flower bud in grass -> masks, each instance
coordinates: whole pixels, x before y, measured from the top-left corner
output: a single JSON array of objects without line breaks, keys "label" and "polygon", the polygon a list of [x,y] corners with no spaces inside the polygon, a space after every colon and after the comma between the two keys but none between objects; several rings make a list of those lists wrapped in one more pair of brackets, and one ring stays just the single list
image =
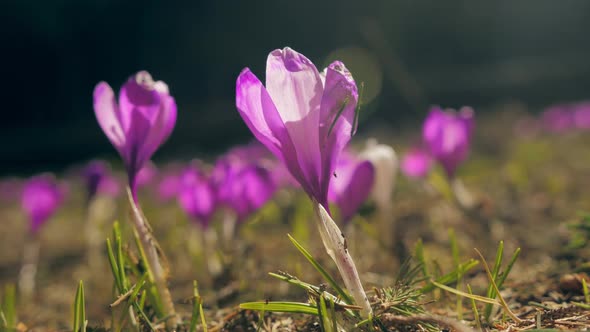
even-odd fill
[{"label": "flower bud in grass", "polygon": [[[236,83],[236,105],[242,118],[256,138],[272,152],[283,163],[313,201],[327,212],[328,206],[328,190],[339,155],[355,131],[355,112],[358,100],[358,92],[354,79],[342,62],[334,61],[321,74],[310,59],[287,47],[270,52],[267,59],[266,74],[266,86],[246,67],[240,74]],[[318,211],[318,223],[326,250],[336,263],[347,286],[356,285],[354,289],[349,289],[354,296],[357,304],[363,307],[363,315],[369,316],[372,310],[360,284],[354,263],[349,254],[345,258],[343,251],[328,247],[336,243],[323,238],[327,235],[326,225]],[[354,271],[354,273],[344,273],[344,271]]]},{"label": "flower bud in grass", "polygon": [[425,146],[433,157],[436,160],[441,164],[449,178],[453,178],[457,168],[467,157],[469,150],[471,138],[474,127],[474,111],[469,107],[463,107],[457,112],[453,110],[449,110],[443,111],[439,106],[433,106],[424,122],[422,135]]},{"label": "flower bud in grass", "polygon": [[368,198],[374,185],[375,173],[375,168],[371,162],[367,160],[360,160],[353,156],[346,153],[339,158],[334,174],[334,178],[331,180],[328,197],[330,202],[334,203],[338,208],[343,222],[348,223],[357,212],[360,207]]},{"label": "flower bud in grass", "polygon": [[391,146],[384,144],[378,144],[376,140],[372,139],[367,142],[367,147],[360,153],[360,158],[370,161],[375,169],[375,174],[371,196],[375,202],[379,209],[386,209],[386,207],[392,204],[392,195],[395,187],[396,177],[399,166],[399,162],[396,154],[394,150]]},{"label": "flower bud in grass", "polygon": [[177,112],[175,100],[169,93],[167,85],[161,81],[154,81],[149,73],[145,71],[141,71],[130,77],[120,90],[118,102],[116,101],[114,92],[106,82],[99,82],[94,91],[94,109],[96,117],[103,131],[120,155],[124,162],[128,177],[129,186],[135,198],[138,173],[159,147],[170,135],[175,125]]},{"label": "flower bud in grass", "polygon": [[53,176],[49,174],[44,174],[34,177],[27,181],[24,186],[21,198],[22,207],[29,219],[29,229],[31,233],[37,233],[42,225],[54,214],[63,201],[65,192],[58,184]]},{"label": "flower bud in grass", "polygon": [[401,170],[404,175],[410,178],[425,178],[431,170],[433,160],[429,153],[425,150],[421,148],[414,147],[409,149],[404,155],[401,162]]}]

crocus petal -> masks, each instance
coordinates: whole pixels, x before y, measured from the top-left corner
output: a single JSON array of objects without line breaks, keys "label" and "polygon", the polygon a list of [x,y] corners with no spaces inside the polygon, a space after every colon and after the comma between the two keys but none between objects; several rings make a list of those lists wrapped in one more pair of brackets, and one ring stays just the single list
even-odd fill
[{"label": "crocus petal", "polygon": [[302,185],[308,194],[312,192],[311,187],[303,184],[307,182],[300,167],[294,144],[277,110],[266,89],[255,75],[246,67],[238,77],[236,85],[236,105],[242,118],[255,137],[275,155],[280,160],[285,164],[291,173]]},{"label": "crocus petal", "polygon": [[132,112],[130,115],[130,121],[125,150],[123,156],[122,156],[127,169],[130,185],[133,192],[137,174],[142,168],[144,164],[151,156],[147,155],[143,147],[151,128],[149,120],[140,112]]},{"label": "crocus petal", "polygon": [[145,71],[141,71],[130,77],[120,90],[119,97],[120,119],[124,129],[130,130],[133,113],[140,112],[151,124],[155,123],[159,113],[161,102],[160,94],[154,87],[155,83],[150,74]]},{"label": "crocus petal", "polygon": [[322,172],[322,158],[320,148],[319,131],[321,98],[323,93],[323,87],[318,70],[306,57],[289,48],[281,50],[275,50],[268,56],[266,75],[266,87],[270,95],[296,149],[297,164],[301,171],[304,178],[303,188],[320,201],[325,201],[326,191],[322,189],[320,181]]},{"label": "crocus petal", "polygon": [[284,141],[290,140],[287,133],[282,120],[266,89],[255,75],[251,72],[249,68],[245,68],[240,74],[237,80],[236,87],[236,104],[241,117],[257,139],[280,159],[284,159],[281,150]]},{"label": "crocus petal", "polygon": [[155,121],[152,126],[141,150],[140,155],[144,156],[145,160],[149,160],[160,146],[168,139],[174,128],[177,117],[177,109],[175,101],[173,97],[166,95],[162,95],[161,98],[162,101],[161,108]]},{"label": "crocus petal", "polygon": [[321,103],[319,132],[322,155],[321,188],[327,188],[331,177],[335,167],[334,163],[341,151],[348,143],[353,133],[353,125],[358,98],[358,93],[356,85],[350,73],[341,62],[337,61],[331,64],[326,70],[325,79],[325,85]]},{"label": "crocus petal", "polygon": [[372,191],[375,174],[375,170],[370,161],[366,160],[361,162],[351,161],[339,164],[335,171],[335,176],[331,181],[329,193],[329,200],[335,203],[338,207],[343,221],[348,222],[355,214],[362,204],[366,201]]},{"label": "crocus petal", "polygon": [[100,126],[109,140],[118,151],[122,153],[123,146],[125,143],[125,133],[117,115],[118,111],[118,107],[116,103],[114,93],[111,87],[105,82],[100,82],[94,89],[93,99],[95,115]]}]

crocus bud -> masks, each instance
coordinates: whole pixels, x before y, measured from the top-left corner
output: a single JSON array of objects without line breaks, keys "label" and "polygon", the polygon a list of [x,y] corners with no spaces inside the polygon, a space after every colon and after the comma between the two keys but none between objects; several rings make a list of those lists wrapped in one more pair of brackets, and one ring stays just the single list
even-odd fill
[{"label": "crocus bud", "polygon": [[55,212],[62,202],[64,197],[64,191],[59,186],[52,175],[44,174],[31,178],[25,185],[21,197],[22,207],[29,219],[29,229],[32,234],[37,233],[40,228]]},{"label": "crocus bud", "polygon": [[154,81],[149,73],[145,71],[141,71],[130,77],[120,90],[118,103],[111,87],[105,82],[99,82],[94,91],[94,109],[96,117],[104,133],[119,153],[124,162],[128,177],[129,185],[135,197],[136,190],[137,174],[160,146],[170,135],[175,125],[177,112],[175,100],[169,93],[167,85],[161,81]]},{"label": "crocus bud", "polygon": [[432,107],[423,125],[423,140],[433,158],[441,164],[449,178],[453,178],[456,170],[460,163],[464,161],[468,155],[470,143],[474,125],[473,109],[469,107],[463,107],[457,112],[451,110],[443,111],[439,106]]},{"label": "crocus bud", "polygon": [[378,144],[375,139],[371,139],[367,143],[365,150],[360,154],[360,158],[370,161],[375,169],[375,175],[373,183],[373,188],[371,192],[372,198],[380,209],[392,204],[392,194],[395,187],[395,179],[399,166],[399,162],[396,154],[394,150],[391,146],[383,144]]},{"label": "crocus bud", "polygon": [[428,152],[421,148],[412,148],[404,154],[401,163],[401,172],[406,176],[412,178],[423,178],[427,176],[432,166],[432,158]]}]

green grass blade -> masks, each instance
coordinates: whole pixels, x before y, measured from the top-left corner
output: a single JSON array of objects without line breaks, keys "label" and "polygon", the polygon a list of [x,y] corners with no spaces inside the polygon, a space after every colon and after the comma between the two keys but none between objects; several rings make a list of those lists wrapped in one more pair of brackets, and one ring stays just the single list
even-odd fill
[{"label": "green grass blade", "polygon": [[80,280],[75,297],[74,306],[73,332],[85,332],[86,330],[85,302],[84,289],[82,280]]},{"label": "green grass blade", "polygon": [[314,306],[310,304],[306,303],[290,302],[250,302],[246,303],[239,304],[240,309],[247,309],[252,310],[277,312],[290,313],[300,313],[305,314],[318,315],[318,309]]},{"label": "green grass blade", "polygon": [[[477,326],[480,331],[483,331],[481,322],[479,312],[476,305],[475,301],[472,297],[470,300],[471,302],[474,318]],[[468,283],[467,286],[468,294],[473,295],[471,287]]]},{"label": "green grass blade", "polygon": [[331,332],[333,331],[329,331],[330,324],[329,323],[329,319],[327,316],[327,310],[324,297],[320,295],[319,300],[319,302],[317,307],[318,311],[320,330],[324,332]]},{"label": "green grass blade", "polygon": [[499,289],[500,288],[501,288],[504,282],[511,271],[511,270],[517,259],[518,258],[521,251],[521,248],[517,248],[513,254],[507,266],[505,271],[501,274],[496,283]]},{"label": "green grass blade", "polygon": [[16,289],[14,284],[7,284],[4,289],[4,295],[2,299],[1,307],[2,315],[2,323],[6,328],[11,329],[15,329],[17,324],[16,305]]},{"label": "green grass blade", "polygon": [[334,301],[331,297],[329,300],[330,308],[330,314],[332,322],[332,331],[337,332],[338,332],[338,329],[336,317],[336,306]]},{"label": "green grass blade", "polygon": [[418,239],[415,246],[415,256],[421,267],[423,275],[423,277],[428,279],[430,277],[424,254],[424,249],[422,239]]},{"label": "green grass blade", "polygon": [[348,304],[353,304],[354,302],[350,296],[342,289],[330,275],[312,256],[309,252],[298,243],[292,236],[288,234],[288,236],[291,241],[295,246],[302,254],[312,265],[322,276],[326,281],[337,293],[344,302]]},{"label": "green grass blade", "polygon": [[124,293],[122,284],[119,273],[119,269],[118,265],[117,260],[115,257],[111,242],[109,238],[106,239],[107,255],[115,283],[115,285],[119,294],[123,294]]},{"label": "green grass blade", "polygon": [[202,299],[198,291],[198,285],[196,279],[193,282],[193,308],[191,318],[190,328],[190,332],[196,332],[197,321],[198,321],[200,317],[202,327],[204,332],[207,332],[207,325],[203,310],[202,303]]}]

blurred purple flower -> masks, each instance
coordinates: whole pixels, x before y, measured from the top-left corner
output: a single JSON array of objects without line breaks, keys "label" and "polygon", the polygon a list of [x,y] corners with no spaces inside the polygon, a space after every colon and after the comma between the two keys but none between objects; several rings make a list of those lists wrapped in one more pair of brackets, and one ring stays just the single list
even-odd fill
[{"label": "blurred purple flower", "polygon": [[584,130],[590,129],[590,101],[586,101],[578,103],[574,106],[574,120],[576,128]]},{"label": "blurred purple flower", "polygon": [[61,204],[65,195],[65,190],[59,186],[54,177],[49,174],[43,174],[29,179],[24,186],[21,198],[21,203],[22,207],[29,219],[29,229],[31,233],[37,233],[40,228],[54,213]]},{"label": "blurred purple flower", "polygon": [[178,202],[181,207],[193,220],[201,225],[204,229],[208,227],[217,206],[214,187],[209,178],[196,167],[191,165],[179,176],[180,184],[178,195]]},{"label": "blurred purple flower", "polygon": [[574,114],[571,110],[571,106],[564,104],[558,104],[560,105],[555,105],[548,108],[541,114],[540,119],[541,124],[543,128],[549,132],[556,133],[563,133],[574,129],[575,125]]},{"label": "blurred purple flower", "polygon": [[216,192],[218,203],[234,211],[236,214],[238,221],[243,221],[251,214],[261,207],[271,199],[277,187],[277,183],[272,170],[267,167],[275,166],[262,159],[257,159],[247,160],[243,158],[237,158],[231,151],[217,160],[212,173],[212,179],[215,184]]},{"label": "blurred purple flower", "polygon": [[344,153],[339,159],[334,172],[333,178],[330,183],[328,198],[330,202],[338,206],[343,222],[348,223],[369,196],[373,188],[375,175],[375,169],[372,163],[368,160],[358,160],[348,153]]},{"label": "blurred purple flower", "polygon": [[288,47],[270,52],[267,60],[266,75],[266,88],[248,67],[240,73],[236,85],[236,104],[242,118],[257,139],[269,149],[278,159],[282,160],[292,175],[301,185],[308,195],[327,208],[328,190],[329,184],[339,153],[349,141],[353,131],[354,113],[358,98],[358,91],[351,74],[341,62],[335,61],[321,74],[310,60]]},{"label": "blurred purple flower", "polygon": [[163,176],[158,184],[157,193],[158,191],[158,198],[163,202],[172,200],[176,198],[179,193],[181,185],[180,175],[172,173],[168,173]]},{"label": "blurred purple flower", "polygon": [[137,174],[160,146],[170,135],[176,122],[177,110],[175,100],[169,93],[167,85],[161,81],[154,81],[149,73],[145,71],[141,71],[130,77],[120,90],[118,104],[115,98],[114,92],[106,82],[100,82],[94,90],[94,108],[96,117],[103,131],[122,157],[126,168],[130,189],[135,196],[137,181]]},{"label": "blurred purple flower", "polygon": [[116,179],[111,174],[109,165],[105,161],[95,160],[88,163],[82,171],[82,177],[86,187],[89,202],[96,194],[102,194],[113,197],[118,195],[120,191],[119,185]]},{"label": "blurred purple flower", "polygon": [[431,107],[431,109],[424,123],[422,132],[423,140],[430,153],[443,167],[449,178],[453,177],[457,168],[461,162],[465,160],[468,154],[470,142],[474,126],[473,110],[469,107],[463,107],[457,112],[450,110],[444,111],[438,106]]},{"label": "blurred purple flower", "polygon": [[408,177],[413,178],[424,178],[429,172],[432,166],[432,158],[428,152],[421,148],[412,148],[406,152],[402,159],[401,164],[401,169],[402,173]]}]

